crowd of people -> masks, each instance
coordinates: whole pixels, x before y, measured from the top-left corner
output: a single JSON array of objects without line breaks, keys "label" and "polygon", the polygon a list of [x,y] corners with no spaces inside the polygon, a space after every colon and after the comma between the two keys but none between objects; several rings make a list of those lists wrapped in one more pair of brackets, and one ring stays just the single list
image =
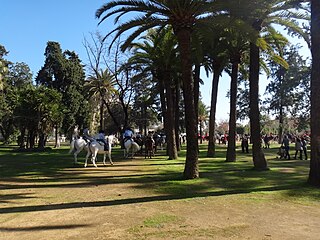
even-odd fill
[{"label": "crowd of people", "polygon": [[[309,136],[306,134],[303,135],[285,134],[280,142],[279,152],[278,153],[281,159],[291,159],[290,153],[291,147],[290,145],[294,144],[294,148],[295,152],[294,155],[294,159],[298,158],[301,160],[306,159],[307,161],[308,157],[307,147],[309,140]],[[279,143],[278,135],[274,134],[266,134],[261,136],[261,146],[266,149],[269,149],[271,143]],[[249,134],[241,134],[243,135],[236,134],[236,141],[240,141],[241,145],[241,149],[242,153],[249,153],[249,145],[251,142]],[[228,134],[217,134],[216,138],[217,144],[227,144],[228,140]]]},{"label": "crowd of people", "polygon": [[299,155],[299,159],[302,160],[303,160],[303,156],[306,161],[308,159],[307,146],[308,143],[307,138],[306,136],[291,136],[285,135],[282,141],[281,146],[280,148],[284,150],[284,151],[279,150],[279,152],[280,158],[289,159],[287,160],[291,159],[290,152],[290,142],[293,142],[294,144],[294,148],[295,152],[294,159],[297,159],[298,153]]}]

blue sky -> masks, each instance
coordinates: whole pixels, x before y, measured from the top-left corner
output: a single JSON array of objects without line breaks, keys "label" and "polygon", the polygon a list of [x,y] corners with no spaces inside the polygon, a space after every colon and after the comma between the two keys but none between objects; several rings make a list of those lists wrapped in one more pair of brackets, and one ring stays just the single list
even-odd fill
[{"label": "blue sky", "polygon": [[[35,76],[44,63],[44,53],[46,45],[48,41],[55,41],[60,43],[62,49],[74,50],[85,63],[86,55],[83,45],[83,40],[86,35],[88,37],[90,32],[94,32],[98,29],[97,25],[98,21],[95,17],[95,11],[106,1],[98,0],[56,0],[52,1],[46,0],[1,0],[1,7],[2,9],[0,17],[1,27],[0,40],[0,44],[4,45],[9,53],[7,59],[13,62],[24,62],[28,64]],[[103,27],[99,27],[100,32],[106,32]]]},{"label": "blue sky", "polygon": [[[62,50],[68,50],[75,51],[83,62],[88,63],[83,41],[86,36],[89,40],[90,33],[98,31],[104,34],[113,29],[113,22],[106,22],[98,26],[98,21],[95,17],[95,11],[104,4],[107,0],[56,0],[52,1],[46,0],[1,0],[1,8],[0,21],[1,25],[0,38],[0,44],[4,46],[9,53],[6,58],[13,62],[24,62],[28,64],[35,77],[44,63],[44,53],[46,45],[48,41],[55,41],[60,43]],[[219,87],[216,119],[219,121],[228,119],[229,109],[229,99],[226,98],[226,94],[229,88],[229,77],[225,75],[224,76]],[[202,79],[206,82],[201,88],[204,103],[208,106],[210,105],[211,91],[211,82],[212,76],[207,77],[202,73]],[[260,94],[263,94],[267,82],[263,78],[260,82]],[[304,54],[309,56],[309,52],[304,48]],[[303,41],[295,39],[295,42],[303,43]]]}]

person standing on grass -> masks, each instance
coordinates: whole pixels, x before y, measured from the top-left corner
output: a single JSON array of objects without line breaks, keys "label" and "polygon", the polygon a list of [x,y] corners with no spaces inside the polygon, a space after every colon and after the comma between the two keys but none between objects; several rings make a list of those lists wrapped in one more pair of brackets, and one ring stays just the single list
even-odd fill
[{"label": "person standing on grass", "polygon": [[299,153],[299,159],[302,160],[302,146],[301,141],[299,137],[296,137],[295,142],[295,155],[294,159],[298,158],[297,157],[298,151]]},{"label": "person standing on grass", "polygon": [[284,147],[285,151],[285,159],[291,160],[290,159],[290,155],[289,151],[290,149],[289,145],[290,143],[289,139],[287,135],[285,135],[282,142],[282,146]]},{"label": "person standing on grass", "polygon": [[241,143],[242,153],[249,153],[249,148],[248,150],[249,146],[248,138],[247,134],[245,134],[242,136]]},{"label": "person standing on grass", "polygon": [[307,142],[305,138],[303,136],[301,139],[301,144],[302,148],[305,158],[306,161],[308,159],[307,150]]}]

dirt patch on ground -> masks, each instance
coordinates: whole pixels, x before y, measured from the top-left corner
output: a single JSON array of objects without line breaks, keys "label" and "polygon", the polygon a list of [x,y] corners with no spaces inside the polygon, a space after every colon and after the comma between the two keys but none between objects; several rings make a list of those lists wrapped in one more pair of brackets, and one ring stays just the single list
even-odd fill
[{"label": "dirt patch on ground", "polygon": [[0,179],[0,239],[7,240],[70,240],[89,239],[93,240],[108,239],[232,239],[305,239],[319,239],[320,233],[320,204],[313,202],[309,204],[277,199],[267,194],[257,198],[249,193],[190,198],[161,194],[153,189],[144,188],[145,181],[139,181],[140,177],[154,174],[155,166],[147,166],[142,158],[117,163],[113,166],[94,168],[73,168],[65,169],[52,176],[38,176],[32,175],[14,178]]}]

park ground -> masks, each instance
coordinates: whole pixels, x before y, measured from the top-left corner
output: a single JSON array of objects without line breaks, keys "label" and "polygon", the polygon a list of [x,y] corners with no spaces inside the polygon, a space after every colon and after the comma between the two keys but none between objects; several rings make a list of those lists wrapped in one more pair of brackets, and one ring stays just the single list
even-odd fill
[{"label": "park ground", "polygon": [[68,152],[67,146],[46,152],[32,153],[12,151],[13,147],[0,147],[0,240],[58,240],[147,239],[262,239],[297,240],[320,239],[320,189],[309,187],[306,183],[308,174],[309,160],[281,160],[276,158],[276,147],[265,150],[270,170],[261,172],[252,171],[252,155],[237,152],[237,163],[225,163],[226,147],[217,147],[217,157],[213,159],[205,156],[206,144],[200,146],[199,169],[201,178],[192,180],[182,180],[185,151],[180,152],[181,157],[177,160],[167,160],[161,151],[152,159],[145,159],[141,156],[137,156],[133,159],[123,159],[121,149],[115,149],[112,154],[114,165],[103,166],[100,161],[97,168],[91,167],[83,168],[83,154],[78,165],[73,165],[73,158]]}]

